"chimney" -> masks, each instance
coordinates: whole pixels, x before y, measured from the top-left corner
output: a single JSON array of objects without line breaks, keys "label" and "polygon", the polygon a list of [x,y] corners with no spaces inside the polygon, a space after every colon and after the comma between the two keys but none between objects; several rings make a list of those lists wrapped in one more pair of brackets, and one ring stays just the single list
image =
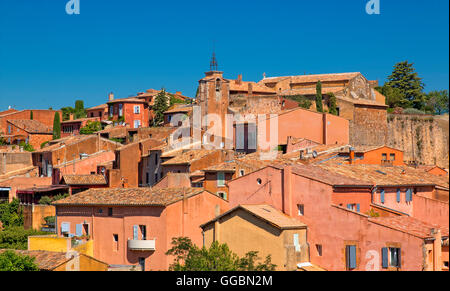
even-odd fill
[{"label": "chimney", "polygon": [[114,95],[111,91],[111,93],[109,93],[108,98],[109,101],[113,101],[114,99]]},{"label": "chimney", "polygon": [[239,74],[237,79],[235,81],[236,84],[240,85],[242,82],[242,74]]},{"label": "chimney", "polygon": [[349,163],[352,164],[354,163],[355,157],[355,149],[352,147],[350,147],[349,152]]},{"label": "chimney", "polygon": [[253,96],[253,85],[252,83],[248,83],[248,95],[249,97]]},{"label": "chimney", "polygon": [[69,115],[69,120],[74,120],[74,115],[75,114],[71,113]]},{"label": "chimney", "polygon": [[283,212],[288,215],[292,217],[292,180],[292,165],[288,165],[284,167],[283,172],[283,196],[282,194],[283,202]]}]

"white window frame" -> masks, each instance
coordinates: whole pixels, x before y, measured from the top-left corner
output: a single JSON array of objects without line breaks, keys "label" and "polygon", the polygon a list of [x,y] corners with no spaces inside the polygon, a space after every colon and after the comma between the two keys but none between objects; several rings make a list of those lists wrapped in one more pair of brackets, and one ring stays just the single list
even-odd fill
[{"label": "white window frame", "polygon": [[134,108],[134,114],[140,114],[140,106],[139,105],[135,105]]},{"label": "white window frame", "polygon": [[[134,128],[140,128],[141,124],[141,121],[139,120],[134,120]],[[137,123],[137,127],[136,125]]]}]

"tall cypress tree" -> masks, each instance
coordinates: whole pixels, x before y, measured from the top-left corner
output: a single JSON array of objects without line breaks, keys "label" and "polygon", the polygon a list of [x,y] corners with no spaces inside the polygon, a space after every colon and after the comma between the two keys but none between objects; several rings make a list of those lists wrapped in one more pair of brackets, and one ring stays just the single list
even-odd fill
[{"label": "tall cypress tree", "polygon": [[334,93],[329,93],[329,102],[330,104],[329,109],[329,113],[334,115],[338,115],[337,109],[337,105],[336,96],[335,97]]},{"label": "tall cypress tree", "polygon": [[61,128],[60,117],[58,112],[55,112],[55,114],[53,124],[53,140],[55,140],[61,138]]},{"label": "tall cypress tree", "polygon": [[83,118],[87,116],[86,111],[84,108],[84,102],[81,100],[77,100],[75,103],[75,119]]},{"label": "tall cypress tree", "polygon": [[323,112],[323,104],[322,89],[322,85],[320,81],[318,81],[316,87],[316,108],[317,112]]},{"label": "tall cypress tree", "polygon": [[155,102],[153,108],[152,108],[154,112],[153,126],[156,127],[160,125],[164,120],[164,112],[168,110],[169,106],[168,105],[168,98],[164,89],[162,89],[155,98]]},{"label": "tall cypress tree", "polygon": [[33,112],[31,109],[30,114],[30,120],[33,120]]}]

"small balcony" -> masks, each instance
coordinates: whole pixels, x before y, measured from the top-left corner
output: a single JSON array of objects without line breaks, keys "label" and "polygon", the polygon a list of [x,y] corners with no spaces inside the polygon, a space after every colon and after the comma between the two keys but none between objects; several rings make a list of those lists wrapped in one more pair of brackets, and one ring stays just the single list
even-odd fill
[{"label": "small balcony", "polygon": [[156,239],[151,239],[149,240],[128,240],[128,249],[134,251],[152,251],[156,250]]}]

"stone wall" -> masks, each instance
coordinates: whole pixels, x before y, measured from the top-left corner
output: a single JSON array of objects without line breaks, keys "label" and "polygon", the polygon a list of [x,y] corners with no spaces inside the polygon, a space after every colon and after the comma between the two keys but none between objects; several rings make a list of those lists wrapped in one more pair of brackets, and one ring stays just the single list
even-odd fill
[{"label": "stone wall", "polygon": [[355,146],[376,145],[386,145],[387,123],[387,114],[386,110],[374,107],[359,106],[355,104],[353,118],[350,122],[350,144]]},{"label": "stone wall", "polygon": [[405,162],[416,160],[419,164],[433,165],[435,164],[448,170],[449,166],[449,122],[448,115],[444,116],[405,115],[389,114],[387,118],[388,130],[386,145],[403,150]]}]

